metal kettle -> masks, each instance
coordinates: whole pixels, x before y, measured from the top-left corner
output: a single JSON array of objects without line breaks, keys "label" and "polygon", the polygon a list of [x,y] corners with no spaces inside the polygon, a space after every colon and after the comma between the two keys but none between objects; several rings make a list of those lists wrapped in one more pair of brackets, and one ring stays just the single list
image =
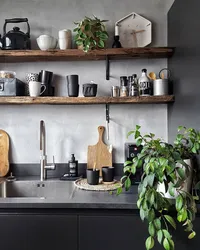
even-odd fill
[{"label": "metal kettle", "polygon": [[[3,36],[1,39],[0,47],[4,50],[22,50],[31,49],[30,32],[30,27],[27,18],[14,18],[12,19],[5,19],[5,23],[3,29]],[[20,23],[22,22],[26,22],[27,24],[27,32],[25,33],[21,31],[19,27],[13,27],[13,29],[7,32],[6,31],[6,27],[8,23]]]}]

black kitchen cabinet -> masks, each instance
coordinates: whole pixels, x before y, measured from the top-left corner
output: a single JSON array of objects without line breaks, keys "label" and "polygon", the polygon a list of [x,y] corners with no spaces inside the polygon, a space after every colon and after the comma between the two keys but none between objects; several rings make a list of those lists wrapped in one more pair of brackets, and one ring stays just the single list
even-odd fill
[{"label": "black kitchen cabinet", "polygon": [[0,229],[1,249],[4,250],[59,250],[67,249],[72,250],[77,250],[77,244],[78,240],[77,235],[77,216],[63,214],[59,215],[49,214],[48,215],[42,214],[19,214],[0,214]]}]

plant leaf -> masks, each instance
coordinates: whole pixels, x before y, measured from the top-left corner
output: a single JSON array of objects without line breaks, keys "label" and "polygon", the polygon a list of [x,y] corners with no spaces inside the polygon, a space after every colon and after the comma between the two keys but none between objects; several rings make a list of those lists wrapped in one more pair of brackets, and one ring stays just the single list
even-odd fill
[{"label": "plant leaf", "polygon": [[119,187],[117,190],[117,195],[120,195],[122,192],[122,187]]},{"label": "plant leaf", "polygon": [[131,181],[129,177],[128,176],[125,182],[125,190],[128,191],[130,189],[131,185]]},{"label": "plant leaf", "polygon": [[163,234],[162,230],[159,230],[157,233],[157,239],[160,244],[162,244]]},{"label": "plant leaf", "polygon": [[142,144],[142,139],[138,139],[136,142],[136,145],[139,146]]},{"label": "plant leaf", "polygon": [[165,237],[165,238],[170,239],[171,239],[171,236],[169,232],[165,229],[162,230],[162,231]]},{"label": "plant leaf", "polygon": [[[154,221],[155,228],[160,231],[161,227],[161,223],[160,219],[156,218]],[[161,230],[161,232],[162,232],[162,231]]]},{"label": "plant leaf", "polygon": [[170,250],[170,246],[169,242],[167,238],[165,238],[163,242],[163,245],[166,250]]},{"label": "plant leaf", "polygon": [[151,221],[151,223],[149,223],[149,227],[148,228],[149,233],[153,238],[155,235],[155,230],[154,225]]},{"label": "plant leaf", "polygon": [[171,216],[167,215],[164,215],[165,218],[170,224],[175,230],[176,228],[176,224],[174,220]]},{"label": "plant leaf", "polygon": [[196,236],[196,232],[193,231],[188,237],[188,239],[191,239],[195,237]]},{"label": "plant leaf", "polygon": [[147,250],[149,250],[153,248],[154,246],[154,241],[153,237],[149,236],[146,240],[145,245]]},{"label": "plant leaf", "polygon": [[183,199],[181,195],[179,195],[176,200],[176,207],[177,211],[181,210],[183,206]]},{"label": "plant leaf", "polygon": [[181,168],[180,167],[176,169],[179,175],[182,180],[185,180],[185,171]]},{"label": "plant leaf", "polygon": [[145,218],[145,212],[141,206],[140,209],[140,217],[143,222]]},{"label": "plant leaf", "polygon": [[136,130],[139,130],[141,127],[142,126],[136,125]]},{"label": "plant leaf", "polygon": [[100,48],[104,48],[105,46],[105,44],[103,40],[99,40],[98,45]]}]

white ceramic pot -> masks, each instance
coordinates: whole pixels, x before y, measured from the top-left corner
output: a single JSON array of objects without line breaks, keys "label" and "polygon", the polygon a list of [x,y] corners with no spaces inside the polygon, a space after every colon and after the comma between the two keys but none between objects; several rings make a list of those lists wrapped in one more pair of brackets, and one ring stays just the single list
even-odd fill
[{"label": "white ceramic pot", "polygon": [[71,30],[69,30],[63,29],[65,30],[60,30],[58,33],[59,40],[61,38],[67,38],[72,36]]},{"label": "white ceramic pot", "polygon": [[36,40],[38,45],[41,50],[43,50],[54,49],[57,45],[57,39],[51,36],[47,35],[43,35],[39,36]]},{"label": "white ceramic pot", "polygon": [[[190,192],[191,190],[192,184],[193,172],[193,168],[191,159],[187,159],[183,161],[185,162],[185,163],[190,166],[190,172],[188,177],[183,185],[182,189],[183,191]],[[169,192],[165,192],[165,187],[164,183],[160,183],[158,186],[157,191],[163,194],[164,196],[165,197],[171,199],[176,199],[176,197],[180,194],[176,191],[175,190],[175,195],[174,197],[169,194]],[[177,163],[177,167],[185,168],[184,167],[182,164],[178,163]]]}]

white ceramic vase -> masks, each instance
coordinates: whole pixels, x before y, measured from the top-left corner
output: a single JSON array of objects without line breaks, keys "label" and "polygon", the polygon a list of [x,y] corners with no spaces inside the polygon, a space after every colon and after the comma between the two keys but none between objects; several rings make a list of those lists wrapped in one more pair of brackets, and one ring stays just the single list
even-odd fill
[{"label": "white ceramic vase", "polygon": [[[188,165],[189,165],[190,169],[190,172],[188,177],[184,183],[182,189],[183,191],[190,192],[191,190],[192,184],[193,172],[193,168],[191,159],[187,159],[183,161]],[[176,197],[180,194],[176,191],[175,190],[175,195],[174,197],[169,194],[169,192],[165,192],[165,187],[164,183],[160,183],[158,186],[157,191],[163,194],[164,196],[165,197],[171,199],[176,199]],[[184,167],[182,164],[178,163],[177,163],[177,167],[185,168]]]}]

